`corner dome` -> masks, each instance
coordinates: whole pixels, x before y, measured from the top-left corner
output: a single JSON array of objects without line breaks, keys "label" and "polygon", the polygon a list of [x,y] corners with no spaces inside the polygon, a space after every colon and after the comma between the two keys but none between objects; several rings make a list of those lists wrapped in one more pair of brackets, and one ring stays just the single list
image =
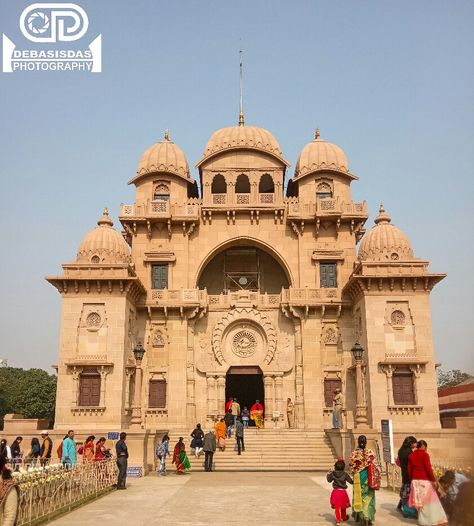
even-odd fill
[{"label": "corner dome", "polygon": [[359,251],[359,259],[365,261],[389,261],[394,262],[401,260],[414,259],[413,249],[409,240],[402,230],[390,223],[391,219],[385,212],[383,205],[381,204],[378,217],[374,220],[375,225],[362,239]]},{"label": "corner dome", "polygon": [[313,141],[305,145],[300,154],[296,163],[294,179],[299,178],[316,171],[325,170],[337,171],[349,175],[349,166],[347,158],[343,150],[338,146],[325,140],[320,138],[319,128],[315,132],[315,137]]},{"label": "corner dome", "polygon": [[139,161],[137,171],[137,175],[131,182],[142,176],[158,172],[165,172],[177,175],[186,179],[190,179],[189,166],[187,160],[183,152],[175,143],[170,140],[168,131],[166,129],[164,140],[153,145],[144,152]]},{"label": "corner dome", "polygon": [[122,235],[113,228],[113,222],[109,219],[108,210],[105,209],[102,218],[97,222],[98,226],[88,233],[83,239],[79,247],[76,260],[77,263],[108,264],[122,264],[130,262],[130,254],[128,246]]},{"label": "corner dome", "polygon": [[220,129],[213,133],[206,146],[201,160],[196,164],[199,166],[208,159],[221,152],[226,150],[245,149],[251,149],[264,152],[278,158],[284,165],[289,166],[289,163],[283,158],[283,154],[277,141],[273,135],[267,130],[262,128],[251,126],[240,125]]}]

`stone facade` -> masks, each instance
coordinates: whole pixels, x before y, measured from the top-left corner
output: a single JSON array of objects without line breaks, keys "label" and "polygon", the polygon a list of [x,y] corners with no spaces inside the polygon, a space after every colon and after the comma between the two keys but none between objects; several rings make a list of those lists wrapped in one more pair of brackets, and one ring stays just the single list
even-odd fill
[{"label": "stone facade", "polygon": [[[357,340],[363,345],[363,401],[367,406],[367,426],[377,430],[381,418],[391,417],[397,430],[438,429],[439,422],[429,300],[431,288],[444,276],[429,273],[428,263],[415,257],[409,241],[381,209],[375,225],[366,235],[367,203],[352,201],[350,187],[355,180],[343,151],[318,136],[304,147],[284,194],[287,163],[275,138],[264,129],[241,125],[214,132],[198,165],[201,191],[190,175],[185,155],[167,136],[146,151],[131,182],[136,188],[135,203],[120,206],[121,235],[114,229],[107,213],[81,243],[76,261],[63,266],[63,275],[46,278],[62,293],[62,303],[56,429],[145,430],[192,428],[196,422],[210,422],[223,413],[226,397],[236,395],[248,405],[259,395],[264,403],[266,424],[284,428],[287,397],[295,402],[297,428],[322,429],[331,427],[331,389],[340,384],[345,400],[345,426],[354,428],[356,405],[355,369],[351,349]],[[138,369],[132,351],[140,341],[146,351]]]}]

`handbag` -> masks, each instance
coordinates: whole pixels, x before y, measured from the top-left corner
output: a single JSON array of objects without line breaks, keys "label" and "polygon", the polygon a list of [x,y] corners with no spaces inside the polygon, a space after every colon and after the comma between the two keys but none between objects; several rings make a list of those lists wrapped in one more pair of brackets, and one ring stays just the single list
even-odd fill
[{"label": "handbag", "polygon": [[368,465],[368,486],[373,490],[378,490],[380,489],[381,479],[381,474],[379,469],[377,465],[373,463],[372,463]]}]

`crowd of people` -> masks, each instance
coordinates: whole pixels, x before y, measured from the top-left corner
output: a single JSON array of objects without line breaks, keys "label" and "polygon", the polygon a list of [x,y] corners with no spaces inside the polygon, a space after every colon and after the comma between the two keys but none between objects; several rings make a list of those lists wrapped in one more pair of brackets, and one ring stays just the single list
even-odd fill
[{"label": "crowd of people", "polygon": [[[401,467],[402,482],[397,510],[406,518],[414,518],[420,526],[441,526],[449,524],[460,526],[472,524],[474,498],[473,487],[474,483],[463,474],[447,471],[437,481],[432,468],[427,443],[412,436],[407,436],[398,452],[397,464]],[[348,484],[353,485],[352,516],[356,522],[362,526],[371,526],[375,520],[376,506],[375,492],[380,488],[380,471],[374,452],[368,448],[366,435],[359,435],[357,447],[352,453],[349,461],[350,475],[346,472],[344,459],[338,458],[333,469],[327,475],[327,481],[331,483],[333,488],[330,498],[330,503],[335,512],[336,526],[348,520],[347,509],[351,507],[349,496],[347,492]]]}]

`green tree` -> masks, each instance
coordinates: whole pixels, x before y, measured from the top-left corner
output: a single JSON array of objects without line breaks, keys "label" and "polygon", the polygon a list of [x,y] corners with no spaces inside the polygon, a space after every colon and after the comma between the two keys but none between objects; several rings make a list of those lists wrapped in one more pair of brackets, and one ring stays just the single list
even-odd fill
[{"label": "green tree", "polygon": [[27,418],[34,418],[49,419],[52,423],[54,420],[54,414],[56,394],[56,376],[52,375],[41,369],[32,369],[26,370],[19,368],[5,367],[7,368],[0,368],[0,428],[3,428],[4,415],[10,413],[20,414]]},{"label": "green tree", "polygon": [[440,370],[442,369],[437,369],[437,381],[438,389],[453,387],[473,377],[469,374],[457,369],[446,371]]}]

